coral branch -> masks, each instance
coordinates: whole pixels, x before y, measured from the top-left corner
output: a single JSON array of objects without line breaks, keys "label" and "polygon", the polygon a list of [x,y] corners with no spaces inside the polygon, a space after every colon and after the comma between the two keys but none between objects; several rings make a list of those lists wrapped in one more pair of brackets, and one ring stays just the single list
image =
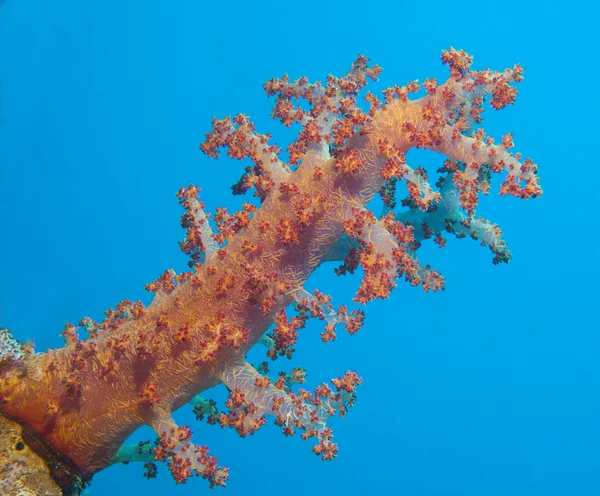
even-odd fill
[{"label": "coral branch", "polygon": [[269,135],[260,135],[254,131],[254,125],[249,122],[248,117],[243,114],[239,114],[232,119],[226,116],[223,120],[213,119],[213,131],[206,134],[206,141],[200,145],[201,150],[209,156],[218,158],[218,148],[223,147],[227,148],[227,155],[240,160],[247,157],[251,159],[255,166],[246,169],[245,173],[240,180],[232,189],[234,194],[242,194],[252,187],[256,187],[256,195],[263,199],[272,188],[289,177],[289,169],[278,157],[279,149],[273,145],[268,145]]},{"label": "coral branch", "polygon": [[208,480],[211,488],[218,486],[224,486],[228,477],[228,469],[218,467],[216,457],[210,456],[207,446],[197,446],[191,442],[191,430],[187,427],[178,427],[170,416],[163,416],[157,421],[154,428],[160,437],[154,450],[154,459],[158,461],[167,461],[169,469],[177,483],[185,483],[190,476],[199,475]]},{"label": "coral branch", "polygon": [[[355,97],[366,84],[368,78],[376,80],[381,71],[379,66],[367,67],[368,59],[360,55],[345,76],[340,79],[330,75],[325,86],[319,82],[311,84],[305,76],[291,83],[287,74],[281,79],[272,79],[263,86],[268,96],[276,96],[276,102],[272,115],[286,126],[296,122],[304,126],[298,137],[288,148],[290,155],[290,164],[297,165],[300,161],[310,167],[320,167],[330,158],[328,143],[332,141],[337,145],[342,145],[346,139],[353,135],[355,127],[364,124],[368,117],[357,107]],[[300,98],[306,100],[311,107],[310,112],[304,111],[299,105],[295,106],[291,100]]]},{"label": "coral branch", "polygon": [[235,411],[221,417],[221,425],[235,428],[243,436],[253,432],[265,423],[264,415],[275,416],[275,423],[280,426],[286,436],[294,435],[296,428],[304,431],[302,438],[306,440],[314,436],[319,442],[312,450],[324,459],[333,459],[337,453],[337,445],[331,443],[332,435],[331,429],[326,427],[326,420],[336,414],[343,417],[349,408],[353,406],[356,398],[355,393],[356,387],[363,381],[353,372],[349,372],[340,378],[332,380],[335,392],[324,384],[316,388],[314,393],[302,390],[297,394],[283,388],[281,383],[273,384],[246,362],[238,361],[228,365],[222,375],[223,381],[232,392],[227,406]]}]

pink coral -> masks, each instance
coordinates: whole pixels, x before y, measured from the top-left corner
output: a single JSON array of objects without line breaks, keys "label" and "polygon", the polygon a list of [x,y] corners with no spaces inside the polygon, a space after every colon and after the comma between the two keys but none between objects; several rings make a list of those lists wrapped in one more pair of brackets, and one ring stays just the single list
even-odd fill
[{"label": "pink coral", "polygon": [[[0,344],[2,406],[5,412],[28,423],[78,466],[84,479],[118,460],[141,459],[147,462],[147,475],[156,473],[152,460],[166,461],[177,483],[197,474],[207,479],[212,486],[225,484],[228,473],[204,447],[192,444],[190,428],[175,425],[170,412],[191,401],[199,416],[248,436],[261,427],[270,415],[288,437],[301,429],[303,438],[318,441],[313,451],[326,460],[334,458],[338,450],[326,421],[334,414],[343,416],[355,401],[355,390],[362,380],[352,371],[311,392],[291,388],[305,379],[301,369],[270,382],[263,365],[257,369],[243,359],[250,348],[263,341],[270,357],[290,356],[308,317],[325,321],[324,341],[334,340],[340,323],[352,334],[359,330],[365,314],[342,305],[335,310],[328,296],[316,291],[312,295],[303,288],[308,277],[324,261],[340,260],[339,275],[362,268],[363,280],[354,299],[360,304],[389,296],[400,277],[427,291],[444,289],[443,276],[414,258],[422,241],[432,237],[441,248],[446,244],[441,232],[477,238],[492,249],[497,263],[511,258],[497,226],[475,215],[479,197],[489,191],[491,173],[506,173],[500,192],[526,199],[540,196],[536,164],[510,152],[512,135],[506,135],[498,146],[478,128],[486,99],[495,110],[513,103],[523,71],[519,65],[501,72],[471,70],[471,56],[451,48],[441,54],[452,75],[442,84],[431,78],[422,83],[426,95],[416,98],[417,82],[384,90],[382,100],[367,92],[368,112],[358,106],[358,95],[369,79],[376,79],[381,69],[360,55],[345,76],[311,84],[306,77],[292,82],[288,76],[265,83],[266,94],[276,97],[273,116],[287,126],[297,123],[302,127],[296,140],[288,146],[289,160],[285,164],[269,137],[258,133],[246,115],[216,119],[200,149],[213,158],[224,147],[231,158],[252,160],[233,190],[238,195],[254,188],[260,207],[247,203],[237,214],[219,208],[214,219],[219,230],[214,234],[195,185],[180,189],[178,197],[185,210],[181,222],[187,234],[180,248],[190,256],[190,271],[178,275],[170,269],[146,287],[155,294],[149,307],[126,300],[107,312],[104,322],[81,321],[90,337],[81,340],[77,327],[68,323],[63,333],[67,346],[39,354],[17,352],[5,336]],[[424,169],[407,164],[406,152],[415,147],[434,150],[449,157],[433,185]],[[128,451],[120,445],[141,424],[151,424],[159,439],[155,447]],[[222,382],[231,390],[225,414],[196,395]],[[406,210],[394,214],[396,183],[404,181],[410,196],[401,201]],[[366,205],[379,192],[387,208],[381,217],[366,209]],[[298,314],[290,317],[285,309],[293,303]],[[310,109],[295,102],[302,97]],[[264,334],[275,323],[271,336]]]}]

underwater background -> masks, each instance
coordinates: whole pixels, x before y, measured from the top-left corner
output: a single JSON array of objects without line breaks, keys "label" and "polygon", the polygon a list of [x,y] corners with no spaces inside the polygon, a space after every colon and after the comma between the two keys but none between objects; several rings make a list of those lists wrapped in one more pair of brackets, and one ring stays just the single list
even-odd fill
[{"label": "underwater background", "polygon": [[[487,106],[482,127],[496,139],[513,131],[516,150],[538,163],[544,196],[527,202],[497,195],[500,181],[496,177],[490,196],[482,199],[477,213],[499,224],[514,259],[507,265],[493,266],[491,252],[473,240],[449,238],[445,250],[426,242],[418,257],[446,276],[446,290],[428,294],[401,281],[389,300],[369,304],[365,325],[355,337],[340,333],[336,343],[320,343],[321,323],[312,322],[302,331],[294,360],[271,363],[272,372],[305,366],[310,388],[353,368],[364,378],[356,405],[345,418],[331,421],[340,450],[334,462],[322,462],[299,437],[287,438],[271,422],[253,436],[241,440],[235,432],[195,421],[188,405],[174,415],[178,424],[191,424],[197,444],[207,444],[231,474],[223,495],[286,495],[375,494],[485,496],[592,496],[600,494],[600,375],[598,171],[598,16],[589,3],[515,2],[305,1],[301,2],[107,1],[6,0],[0,11],[0,326],[8,327],[21,340],[34,339],[38,351],[61,346],[63,325],[88,316],[100,321],[106,309],[124,299],[151,301],[143,286],[169,268],[185,271],[187,259],[176,243],[184,237],[175,191],[191,182],[199,186],[209,212],[222,205],[234,210],[244,199],[230,195],[246,164],[224,157],[215,162],[197,150],[214,118],[244,112],[283,149],[294,138],[299,128],[287,129],[269,117],[273,103],[261,88],[269,78],[306,76],[313,81],[344,74],[360,52],[384,68],[379,80],[366,88],[375,94],[390,86],[433,77],[443,82],[449,73],[440,60],[441,50],[452,46],[474,55],[474,68],[500,70],[520,62],[526,70],[515,105],[496,113]],[[94,477],[90,495],[170,494],[176,496],[208,493],[207,482],[197,477],[178,487],[163,465],[156,480],[144,480],[140,464],[113,466]],[[350,303],[360,276],[336,277],[332,265],[323,265],[308,284],[333,295],[335,304]],[[407,162],[434,172],[444,159],[432,152],[410,151]],[[224,386],[204,394],[222,403],[226,395]],[[154,438],[148,427],[135,433],[133,441]],[[254,364],[265,359],[264,349],[254,349],[249,357]]]}]

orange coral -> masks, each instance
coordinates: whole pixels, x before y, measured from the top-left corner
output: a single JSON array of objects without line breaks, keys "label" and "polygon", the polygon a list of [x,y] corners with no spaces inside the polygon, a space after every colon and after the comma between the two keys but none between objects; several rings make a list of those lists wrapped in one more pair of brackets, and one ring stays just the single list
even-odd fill
[{"label": "orange coral", "polygon": [[[139,451],[167,463],[178,484],[197,474],[207,479],[211,487],[225,484],[228,474],[204,446],[193,445],[191,429],[175,425],[170,410],[191,401],[199,418],[207,414],[210,423],[233,428],[242,436],[254,433],[270,415],[289,437],[299,430],[303,439],[317,439],[312,452],[330,461],[339,451],[326,420],[334,414],[344,416],[355,401],[360,378],[351,371],[312,392],[292,389],[306,380],[303,368],[270,381],[263,366],[256,369],[243,360],[250,348],[260,342],[266,343],[268,357],[290,356],[308,317],[325,321],[322,341],[334,341],[339,323],[352,335],[363,325],[364,311],[340,305],[335,311],[329,296],[317,290],[311,295],[303,287],[310,274],[324,261],[344,261],[336,271],[340,275],[362,268],[363,278],[354,300],[360,304],[389,296],[400,277],[428,292],[444,289],[444,278],[428,265],[422,266],[414,254],[424,240],[432,239],[442,248],[446,243],[442,230],[459,237],[471,236],[492,248],[495,264],[511,258],[497,226],[476,215],[480,194],[488,194],[491,174],[507,173],[499,192],[526,199],[541,195],[536,164],[508,151],[513,147],[512,133],[503,137],[500,146],[473,125],[481,122],[486,98],[496,111],[514,102],[523,71],[519,65],[501,72],[471,70],[472,56],[453,48],[442,52],[442,61],[450,68],[450,77],[443,83],[431,78],[424,81],[425,96],[412,98],[420,88],[417,81],[383,90],[383,101],[367,92],[368,113],[359,108],[356,98],[369,79],[377,79],[381,69],[360,55],[344,77],[329,76],[325,83],[311,83],[304,77],[292,82],[287,75],[264,84],[267,95],[276,97],[273,116],[286,126],[301,125],[297,139],[288,147],[289,161],[283,162],[269,135],[260,135],[245,114],[215,120],[200,149],[215,158],[223,147],[230,158],[251,160],[232,192],[239,195],[253,188],[262,206],[245,203],[236,214],[218,207],[214,219],[219,231],[214,234],[197,186],[182,187],[176,195],[185,211],[180,220],[186,236],[179,246],[190,258],[190,272],[178,274],[169,269],[145,287],[155,295],[149,307],[127,300],[108,310],[102,323],[83,318],[80,324],[89,336],[82,340],[78,326],[67,324],[63,332],[67,347],[35,355],[30,345],[17,350],[5,332],[0,333],[0,398],[4,412],[31,425],[59,451],[68,456],[86,479],[118,459],[120,445],[140,424],[150,424],[160,439],[153,451],[140,446]],[[407,151],[423,147],[449,156],[433,186],[425,169],[407,164]],[[213,404],[200,408],[197,394],[223,382],[231,392],[226,412],[217,412]],[[384,198],[385,212],[379,217],[365,207],[378,192]],[[401,203],[405,212],[394,212],[396,185],[403,183],[409,195]],[[147,477],[157,472],[151,459],[146,460]],[[293,303],[298,314],[290,317],[285,310]],[[264,334],[274,324],[270,337]]]}]

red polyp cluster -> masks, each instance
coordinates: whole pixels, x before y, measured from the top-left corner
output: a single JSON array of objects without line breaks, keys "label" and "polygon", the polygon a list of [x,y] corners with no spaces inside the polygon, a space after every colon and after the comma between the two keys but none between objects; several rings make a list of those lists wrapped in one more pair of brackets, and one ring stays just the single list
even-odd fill
[{"label": "red polyp cluster", "polygon": [[228,476],[228,468],[217,467],[217,458],[209,455],[209,449],[205,446],[197,446],[191,443],[191,431],[188,426],[174,427],[167,431],[162,432],[153,453],[155,461],[168,461],[169,470],[177,483],[182,484],[186,482],[188,478],[194,475],[199,475],[208,480],[211,488],[218,486],[224,486]]},{"label": "red polyp cluster", "polygon": [[333,460],[337,456],[338,450],[338,445],[331,442],[328,435],[319,436],[319,442],[317,445],[313,446],[312,450],[316,455],[321,457],[324,460]]},{"label": "red polyp cluster", "polygon": [[441,58],[443,63],[449,66],[452,77],[457,80],[464,76],[470,68],[472,63],[473,58],[463,50],[455,50],[453,47],[448,50],[443,50]]},{"label": "red polyp cluster", "polygon": [[338,391],[344,391],[351,394],[355,392],[356,386],[361,384],[362,380],[355,371],[351,371],[346,373],[340,378],[334,379],[331,381],[334,385]]},{"label": "red polyp cluster", "polygon": [[510,195],[524,199],[537,198],[541,193],[541,189],[538,184],[536,175],[537,165],[533,164],[532,160],[527,157],[519,169],[522,176],[514,174],[509,174],[501,186],[500,191],[500,195]]},{"label": "red polyp cluster", "polygon": [[225,208],[218,206],[215,217],[215,222],[217,225],[220,233],[214,237],[216,241],[221,244],[230,239],[238,232],[249,224],[251,218],[251,214],[256,211],[256,207],[254,205],[247,203],[243,203],[242,210],[230,215]]},{"label": "red polyp cluster", "polygon": [[273,336],[275,347],[273,350],[269,350],[269,357],[274,358],[278,355],[291,357],[298,337],[298,333],[297,331],[305,326],[305,319],[298,317],[293,317],[289,321],[284,310],[281,310],[275,319],[276,325],[273,331]]},{"label": "red polyp cluster", "polygon": [[148,405],[156,405],[161,401],[157,393],[157,387],[156,383],[152,382],[147,382],[144,386],[142,390],[140,391],[139,396],[142,403]]},{"label": "red polyp cluster", "polygon": [[[246,402],[244,393],[239,388],[231,391],[225,406],[230,410],[226,413],[221,413],[219,420],[220,427],[227,427],[234,428],[242,438],[252,434],[266,423],[265,415],[258,415],[258,409],[255,404]],[[268,385],[263,384],[259,384],[259,387],[268,387]]]}]

